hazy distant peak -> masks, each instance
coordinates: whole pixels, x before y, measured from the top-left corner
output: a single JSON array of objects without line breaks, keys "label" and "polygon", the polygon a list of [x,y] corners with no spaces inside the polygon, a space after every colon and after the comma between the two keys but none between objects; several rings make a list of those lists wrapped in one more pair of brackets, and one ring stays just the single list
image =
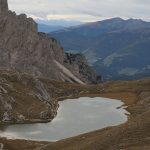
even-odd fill
[{"label": "hazy distant peak", "polygon": [[38,24],[42,24],[54,26],[61,26],[65,27],[76,26],[81,24],[83,23],[79,21],[69,20],[61,20],[63,19],[57,20],[43,20],[37,19],[35,20]]},{"label": "hazy distant peak", "polygon": [[125,21],[125,20],[119,17],[114,17],[116,18],[112,18],[104,20],[105,21]]}]

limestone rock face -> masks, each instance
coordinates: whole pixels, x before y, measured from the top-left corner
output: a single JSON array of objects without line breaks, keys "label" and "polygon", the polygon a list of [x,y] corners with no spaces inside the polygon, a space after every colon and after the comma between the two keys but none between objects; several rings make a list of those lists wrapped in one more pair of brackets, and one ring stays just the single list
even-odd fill
[{"label": "limestone rock face", "polygon": [[89,66],[87,61],[84,55],[82,54],[75,54],[65,53],[64,65],[70,70],[71,70],[74,75],[78,77],[78,78],[86,83],[97,83],[101,82],[101,78],[102,77],[98,76],[97,75],[93,68]]},{"label": "limestone rock face", "polygon": [[[55,39],[50,37],[46,34],[37,32],[37,25],[32,18],[27,18],[25,14],[17,15],[15,13],[8,10],[7,0],[0,0],[0,122],[13,122],[17,123],[28,122],[49,121],[54,118],[57,112],[58,104],[55,94],[56,96],[59,92],[60,88],[54,88],[55,85],[47,84],[43,81],[49,79],[72,82],[83,84],[89,80],[84,80],[85,75],[80,77],[81,71],[74,71],[75,67],[70,64],[66,67],[64,65],[64,59],[70,59],[65,56],[63,49],[60,45]],[[84,67],[84,60],[80,65]],[[72,65],[76,64],[76,60]]]},{"label": "limestone rock face", "polygon": [[7,0],[0,0],[0,14],[3,13],[7,12],[8,10],[8,5]]},{"label": "limestone rock face", "polygon": [[15,13],[8,10],[7,0],[0,0],[0,69],[9,70],[13,70],[15,71],[27,73],[36,76],[45,77],[51,79],[58,80],[62,81],[75,82],[83,84],[83,81],[88,81],[83,79],[83,75],[81,79],[76,78],[81,76],[76,72],[72,70],[67,70],[71,68],[69,66],[68,69],[64,66],[64,57],[65,55],[62,47],[61,46],[54,38],[50,37],[46,34],[37,32],[37,25],[32,18],[27,18],[26,14],[16,15]]},{"label": "limestone rock face", "polygon": [[[61,63],[63,63],[63,50],[59,44],[53,38],[49,38],[46,34],[41,33],[37,33],[37,25],[31,18],[27,18],[26,15],[20,15],[18,16],[10,11],[7,11],[7,13],[1,13],[0,16],[0,68],[15,70],[28,73],[33,75],[40,76],[48,77],[48,78],[61,80],[61,76],[59,72],[59,70],[54,61],[55,60],[56,60]],[[0,2],[5,4],[6,0],[1,0]],[[2,6],[1,10],[4,10],[5,6],[4,9]]]},{"label": "limestone rock face", "polygon": [[51,79],[66,81],[66,80],[70,80],[70,75],[68,74],[64,74],[61,69],[57,64],[58,63],[62,64],[63,65],[64,58],[64,54],[63,49],[57,41],[53,38],[48,37],[46,34],[37,32],[37,24],[31,18],[27,18],[27,16],[23,14],[17,16],[14,12],[8,11],[7,1],[5,0],[1,0],[0,3],[0,58],[0,67],[1,69],[10,70],[15,70],[21,72],[23,72],[37,76],[45,77]]}]

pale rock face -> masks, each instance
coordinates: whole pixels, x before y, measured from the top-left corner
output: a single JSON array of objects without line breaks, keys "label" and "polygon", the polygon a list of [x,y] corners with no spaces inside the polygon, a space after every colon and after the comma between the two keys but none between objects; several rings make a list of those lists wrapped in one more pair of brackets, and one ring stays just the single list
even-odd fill
[{"label": "pale rock face", "polygon": [[0,13],[3,13],[8,11],[8,5],[7,0],[0,0]]},{"label": "pale rock face", "polygon": [[45,77],[51,79],[64,81],[68,80],[69,81],[71,77],[68,74],[65,78],[61,70],[55,62],[56,61],[63,65],[64,59],[64,53],[63,49],[57,41],[53,38],[48,37],[46,34],[37,32],[37,25],[33,20],[32,18],[27,18],[25,14],[17,15],[14,12],[8,11],[7,1],[5,0],[0,0],[0,69],[12,70],[16,70],[20,72],[24,72],[32,75],[37,76]]},{"label": "pale rock face", "polygon": [[[63,63],[63,50],[56,40],[50,38],[46,35],[41,33],[37,33],[37,25],[31,18],[27,18],[26,15],[20,15],[18,16],[10,11],[6,13],[5,14],[1,13],[0,20],[0,34],[1,32],[0,41],[0,68],[15,70],[22,72],[25,72],[34,75],[47,77],[51,79],[61,79],[59,72],[59,70],[53,61],[55,59],[61,63]],[[4,0],[0,1],[3,5]],[[4,10],[3,6],[0,10]]]},{"label": "pale rock face", "polygon": [[9,116],[8,112],[5,112],[3,116],[3,121],[10,121],[11,120]]},{"label": "pale rock face", "polygon": [[[0,0],[0,69],[8,70],[12,70],[33,75],[34,76],[45,77],[49,79],[64,81],[68,81],[68,82],[72,81],[78,83],[87,82],[94,77],[87,77],[86,74],[82,75],[83,72],[77,71],[72,71],[79,68],[71,67],[71,63],[69,68],[64,67],[64,60],[66,60],[65,55],[63,49],[59,43],[55,39],[50,37],[46,34],[37,32],[37,25],[32,18],[27,18],[26,14],[17,15],[13,12],[9,11],[8,10],[7,0]],[[88,64],[84,65],[84,60],[82,63],[84,68]],[[67,70],[71,69],[72,74]],[[64,69],[68,71],[64,73]],[[59,66],[63,66],[63,69]],[[73,79],[78,78],[75,80]],[[86,80],[83,79],[86,78]]]}]

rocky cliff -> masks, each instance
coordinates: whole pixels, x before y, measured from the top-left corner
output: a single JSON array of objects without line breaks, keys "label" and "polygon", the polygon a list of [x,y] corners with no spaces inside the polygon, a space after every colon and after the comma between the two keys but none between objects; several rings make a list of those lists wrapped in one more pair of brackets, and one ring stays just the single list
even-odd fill
[{"label": "rocky cliff", "polygon": [[[54,38],[50,37],[46,34],[37,32],[37,25],[32,18],[27,18],[25,14],[17,15],[13,12],[8,10],[7,0],[0,0],[0,122],[7,122],[20,123],[28,122],[49,121],[54,118],[57,112],[58,105],[57,101],[58,97],[58,93],[61,89],[55,87],[56,81],[53,81],[55,85],[51,84],[47,84],[50,80],[65,81],[73,83],[78,83],[83,84],[86,82],[95,81],[96,77],[95,73],[88,74],[87,71],[83,71],[85,66],[86,70],[93,71],[88,68],[85,60],[81,61],[82,57],[77,56],[73,59],[65,56],[63,49],[60,45]],[[45,78],[46,82],[42,82]],[[78,71],[76,69],[78,66]],[[75,90],[72,91],[75,93]]]},{"label": "rocky cliff", "polygon": [[58,104],[56,100],[52,94],[53,87],[51,85],[47,85],[39,79],[28,75],[10,71],[2,71],[1,69],[0,74],[0,124],[5,122],[18,123],[23,123],[28,122],[26,123],[33,122],[38,122],[49,121],[54,118],[57,113]]},{"label": "rocky cliff", "polygon": [[[73,83],[55,81],[44,78],[39,77],[41,78],[31,76],[31,75],[14,71],[10,71],[0,70],[0,128],[2,123],[26,123],[45,122],[50,121],[54,118],[57,113],[58,104],[58,100],[62,100],[65,99],[70,98],[73,96],[79,96],[79,94],[83,93],[87,93],[89,89],[89,85],[71,84]],[[96,91],[101,91],[101,89],[97,89]],[[92,88],[92,89],[95,93],[95,89]],[[95,85],[90,85],[93,86]]]},{"label": "rocky cliff", "polygon": [[48,77],[52,79],[61,79],[61,76],[58,68],[54,61],[55,60],[59,62],[59,63],[63,63],[63,51],[59,44],[58,44],[56,40],[49,38],[44,34],[40,33],[37,33],[37,25],[31,18],[27,18],[26,15],[21,15],[17,16],[14,12],[8,11],[7,10],[6,0],[1,0],[0,2],[1,10],[0,12],[6,12],[0,14],[0,34],[1,32],[0,41],[0,67],[6,69],[17,70],[22,72],[26,72],[33,75],[42,76]]},{"label": "rocky cliff", "polygon": [[0,0],[0,14],[5,13],[7,13],[8,9],[8,5],[7,0]]},{"label": "rocky cliff", "polygon": [[37,76],[45,77],[51,79],[64,81],[75,82],[83,84],[83,83],[84,82],[79,79],[70,71],[63,65],[64,61],[64,53],[63,49],[59,43],[53,38],[50,37],[43,33],[38,33],[37,30],[37,25],[33,20],[32,18],[27,18],[27,16],[23,14],[19,15],[16,15],[15,12],[12,12],[8,10],[7,0],[0,0],[0,67],[1,69],[10,70],[16,70],[20,72],[24,72],[32,75]]},{"label": "rocky cliff", "polygon": [[84,55],[80,53],[77,54],[65,53],[64,65],[70,70],[71,70],[73,74],[77,76],[80,80],[85,82],[86,83],[97,83],[101,81],[101,76],[97,76],[97,75],[94,69],[88,65],[88,63]]}]

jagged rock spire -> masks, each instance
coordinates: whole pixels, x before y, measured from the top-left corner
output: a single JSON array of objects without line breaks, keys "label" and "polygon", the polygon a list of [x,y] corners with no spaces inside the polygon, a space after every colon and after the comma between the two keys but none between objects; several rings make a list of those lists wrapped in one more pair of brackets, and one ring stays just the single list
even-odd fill
[{"label": "jagged rock spire", "polygon": [[0,14],[3,13],[7,12],[8,10],[8,5],[7,0],[0,0]]}]

